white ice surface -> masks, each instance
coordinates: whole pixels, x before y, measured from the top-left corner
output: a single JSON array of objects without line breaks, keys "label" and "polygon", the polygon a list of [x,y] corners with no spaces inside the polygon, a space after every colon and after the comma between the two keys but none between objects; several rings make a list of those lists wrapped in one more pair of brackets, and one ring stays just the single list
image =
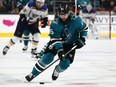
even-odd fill
[{"label": "white ice surface", "polygon": [[[37,60],[31,58],[30,49],[31,51],[31,43],[28,45],[30,46],[27,52],[25,53],[22,52],[23,43],[18,43],[14,46],[10,48],[7,55],[3,56],[1,55],[4,46],[7,44],[10,38],[0,38],[0,87],[116,87],[116,40],[87,40],[86,46],[81,49],[76,51],[75,59],[74,62],[65,72],[61,73],[58,79],[59,80],[53,81],[51,80],[51,76],[54,68],[57,63],[41,74],[37,77],[31,82],[29,83],[25,82],[25,78],[24,77],[31,72],[32,69]],[[38,47],[40,51],[44,45],[49,40],[45,38],[42,38],[41,37],[39,46]],[[43,85],[38,83],[40,82],[45,82],[45,84]],[[56,55],[55,60],[57,57]]]}]

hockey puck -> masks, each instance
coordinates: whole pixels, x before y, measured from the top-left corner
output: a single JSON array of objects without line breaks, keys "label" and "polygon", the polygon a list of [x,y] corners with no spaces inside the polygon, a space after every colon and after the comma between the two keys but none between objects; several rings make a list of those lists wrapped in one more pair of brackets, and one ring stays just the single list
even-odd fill
[{"label": "hockey puck", "polygon": [[44,84],[44,82],[40,82],[40,84]]}]

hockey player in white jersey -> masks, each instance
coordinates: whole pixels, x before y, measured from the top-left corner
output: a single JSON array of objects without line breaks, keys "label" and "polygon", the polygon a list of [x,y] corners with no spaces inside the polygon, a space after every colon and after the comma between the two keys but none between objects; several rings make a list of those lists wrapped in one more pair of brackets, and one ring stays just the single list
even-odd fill
[{"label": "hockey player in white jersey", "polygon": [[48,14],[48,10],[46,5],[44,5],[44,0],[35,0],[37,1],[32,1],[27,4],[20,12],[19,14],[20,16],[19,20],[17,24],[16,31],[15,29],[14,37],[10,39],[9,43],[3,48],[3,55],[6,55],[8,50],[9,50],[9,48],[18,42],[22,37],[22,33],[23,35],[24,30],[28,29],[31,33],[33,37],[32,46],[31,54],[32,53],[33,55],[36,51],[38,46],[40,35],[39,37],[40,31],[38,28],[38,25],[39,19],[44,18],[48,19],[47,18]]},{"label": "hockey player in white jersey", "polygon": [[93,7],[92,9],[92,5],[90,4],[88,4],[85,9],[84,7],[82,10],[82,17],[83,19],[87,24],[92,33],[93,37],[93,38],[98,39],[99,37],[97,28],[94,22],[95,22],[96,15],[96,11]]}]

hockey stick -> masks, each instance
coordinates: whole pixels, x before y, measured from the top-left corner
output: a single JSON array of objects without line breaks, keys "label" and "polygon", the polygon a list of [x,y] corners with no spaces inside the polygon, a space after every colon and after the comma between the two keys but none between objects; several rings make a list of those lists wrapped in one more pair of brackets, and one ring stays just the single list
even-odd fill
[{"label": "hockey stick", "polygon": [[29,22],[30,15],[32,11],[32,8],[30,8],[30,10],[28,14],[27,21]]},{"label": "hockey stick", "polygon": [[[63,57],[64,58],[71,52],[77,48],[77,45],[74,45],[71,50],[70,50],[66,53],[65,54]],[[59,60],[59,58],[57,59],[45,68],[41,73],[43,72],[55,63]],[[80,39],[77,40],[84,46],[86,44]]]},{"label": "hockey stick", "polygon": [[75,0],[75,16],[77,13],[77,0]]},{"label": "hockey stick", "polygon": [[[59,58],[57,59],[45,68],[41,73],[43,72],[50,67],[55,63],[60,60]],[[71,50],[70,50],[66,53],[65,54],[63,57],[64,58],[71,52],[76,49],[77,46],[75,46],[77,45],[73,46]]]}]

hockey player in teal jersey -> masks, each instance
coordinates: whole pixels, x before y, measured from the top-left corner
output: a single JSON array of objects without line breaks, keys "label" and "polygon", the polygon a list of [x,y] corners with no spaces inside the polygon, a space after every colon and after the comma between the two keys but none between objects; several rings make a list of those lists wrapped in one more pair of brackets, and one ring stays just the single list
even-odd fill
[{"label": "hockey player in teal jersey", "polygon": [[58,10],[58,17],[53,21],[52,22],[50,26],[50,30],[49,37],[50,35],[50,40],[47,44],[46,46],[45,53],[41,59],[39,60],[38,61],[33,68],[31,73],[26,76],[25,77],[28,82],[32,81],[32,80],[40,74],[46,67],[49,64],[53,61],[56,54],[58,54],[60,61],[58,65],[57,64],[53,72],[52,76],[52,80],[56,80],[59,76],[60,73],[65,71],[70,65],[73,61],[74,60],[75,50],[71,51],[64,59],[63,56],[63,55],[70,50],[75,45],[77,45],[77,49],[78,49],[82,48],[85,44],[86,40],[85,38],[87,35],[87,28],[86,24],[82,21],[80,17],[76,15],[70,13],[69,10],[68,6],[63,4],[62,6],[61,4]]}]

